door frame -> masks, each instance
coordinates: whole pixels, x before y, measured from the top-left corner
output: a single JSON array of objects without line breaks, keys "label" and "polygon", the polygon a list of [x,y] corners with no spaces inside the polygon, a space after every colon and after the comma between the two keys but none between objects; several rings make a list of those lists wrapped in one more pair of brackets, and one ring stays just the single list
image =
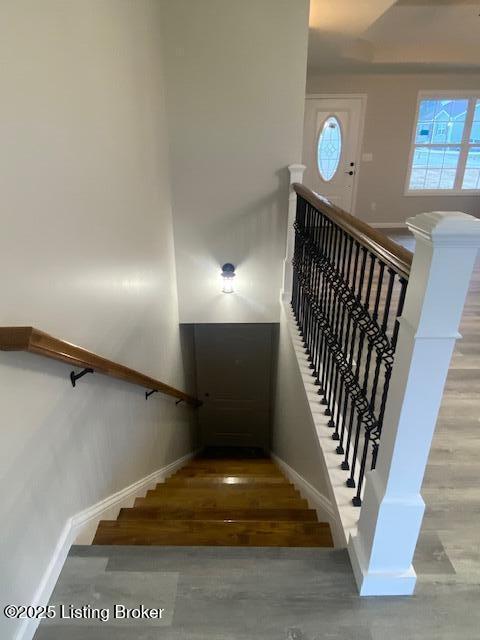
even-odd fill
[{"label": "door frame", "polygon": [[[356,172],[352,197],[352,207],[351,214],[355,216],[357,215],[356,206],[357,208],[357,196],[360,173],[361,162],[365,123],[367,103],[367,93],[307,93],[305,97],[305,107],[307,100],[328,99],[326,100],[345,99],[356,99],[360,100],[360,123],[357,149],[355,161]],[[302,157],[303,155],[303,148],[302,150]]]}]

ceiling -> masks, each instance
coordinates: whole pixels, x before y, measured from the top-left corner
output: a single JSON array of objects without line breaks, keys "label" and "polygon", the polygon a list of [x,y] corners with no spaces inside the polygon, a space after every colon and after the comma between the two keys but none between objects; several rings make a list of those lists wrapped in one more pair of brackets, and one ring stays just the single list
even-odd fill
[{"label": "ceiling", "polygon": [[308,66],[310,72],[389,72],[480,71],[480,0],[311,0],[309,50]]}]

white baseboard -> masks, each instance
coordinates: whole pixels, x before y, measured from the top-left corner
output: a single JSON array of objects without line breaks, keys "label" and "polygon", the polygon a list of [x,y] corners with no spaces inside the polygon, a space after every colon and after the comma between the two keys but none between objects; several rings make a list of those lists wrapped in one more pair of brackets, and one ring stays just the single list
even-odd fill
[{"label": "white baseboard", "polygon": [[[163,481],[186,463],[199,452],[194,451],[157,470],[145,477],[113,494],[69,518],[66,523],[58,540],[50,561],[37,588],[34,596],[29,604],[36,606],[43,606],[47,604],[69,551],[72,544],[90,544],[100,520],[105,519],[116,519],[121,508],[131,506],[136,498],[144,495],[146,491],[157,483]],[[25,620],[16,633],[15,640],[32,640],[40,620]]]},{"label": "white baseboard", "polygon": [[[283,301],[283,310],[289,334],[297,360],[298,370],[303,382],[312,420],[318,439],[320,454],[322,456],[326,471],[326,478],[329,483],[333,513],[335,514],[334,523],[338,525],[335,542],[339,541],[338,546],[346,547],[350,536],[356,534],[360,510],[352,504],[352,490],[345,486],[345,472],[341,470],[339,457],[336,451],[337,442],[331,439],[331,432],[327,427],[328,419],[320,409],[318,393],[318,389],[314,384],[302,341],[290,305]],[[319,464],[323,463],[319,459]]]},{"label": "white baseboard", "polygon": [[148,489],[163,481],[198,453],[196,451],[186,455],[163,467],[136,482],[109,496],[103,500],[73,516],[71,520],[71,528],[75,535],[74,544],[91,544],[100,520],[111,519],[116,519],[121,508],[132,507],[135,499],[144,495]]},{"label": "white baseboard", "polygon": [[341,523],[338,522],[338,518],[335,510],[330,500],[320,492],[288,464],[271,451],[270,454],[272,458],[289,479],[299,490],[302,495],[307,501],[310,507],[316,510],[319,521],[328,521],[330,526],[335,547],[340,548],[345,547],[346,543],[345,537]]},{"label": "white baseboard", "polygon": [[406,222],[370,222],[368,223],[371,227],[381,229],[392,229],[403,228],[407,229],[407,227]]},{"label": "white baseboard", "polygon": [[348,550],[350,560],[360,596],[410,596],[414,593],[417,577],[412,564],[406,571],[388,572],[383,573],[380,571],[369,571],[362,551],[356,537],[351,537],[349,541]]}]

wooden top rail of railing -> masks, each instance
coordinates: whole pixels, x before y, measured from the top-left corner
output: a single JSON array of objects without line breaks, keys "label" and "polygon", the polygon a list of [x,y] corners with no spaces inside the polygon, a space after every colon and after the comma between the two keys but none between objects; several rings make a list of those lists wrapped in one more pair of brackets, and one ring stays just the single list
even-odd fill
[{"label": "wooden top rail of railing", "polygon": [[409,277],[413,257],[412,253],[369,225],[341,209],[301,184],[295,183],[291,186],[298,195],[344,230],[362,245],[377,256],[389,267],[404,277]]},{"label": "wooden top rail of railing", "polygon": [[[202,403],[196,398],[146,375],[115,362],[109,360],[87,350],[65,341],[52,336],[32,327],[0,327],[0,350],[7,351],[23,351],[33,353],[63,362],[122,380],[129,383],[172,396],[195,407],[199,407]],[[74,383],[75,376],[73,376],[72,383]]]}]

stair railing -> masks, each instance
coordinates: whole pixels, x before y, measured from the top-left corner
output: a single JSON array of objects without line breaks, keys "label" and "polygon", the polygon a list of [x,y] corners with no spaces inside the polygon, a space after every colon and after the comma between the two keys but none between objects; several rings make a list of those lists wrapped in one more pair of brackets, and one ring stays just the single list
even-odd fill
[{"label": "stair railing", "polygon": [[366,468],[375,469],[399,327],[398,320],[402,312],[411,264],[412,254],[398,245],[357,220],[316,195],[301,185],[293,185],[298,198],[293,261],[292,306],[325,413],[329,417],[328,426],[333,430],[331,438],[338,442],[336,452],[341,458],[341,468],[346,472],[346,485],[355,490],[352,501],[355,506],[360,506]]},{"label": "stair railing", "polygon": [[76,386],[78,380],[87,374],[100,373],[146,389],[144,398],[148,399],[154,393],[158,392],[176,398],[176,404],[183,402],[195,408],[200,407],[203,403],[196,398],[163,382],[111,360],[66,341],[50,335],[33,327],[12,326],[14,327],[0,327],[0,351],[24,351],[66,363],[82,370],[78,373],[71,371],[69,375],[72,386]]},{"label": "stair railing", "polygon": [[346,485],[352,489],[352,503],[361,508],[356,533],[349,538],[348,549],[361,595],[389,595],[412,594],[416,580],[412,560],[425,508],[420,491],[445,382],[475,259],[480,242],[480,220],[459,212],[422,213],[406,221],[415,238],[416,246],[414,255],[368,225],[301,185],[292,181],[292,193],[296,194],[296,214],[289,243],[293,248],[291,279],[286,264],[284,298],[290,295],[292,309],[305,349],[311,370],[336,448]]}]

